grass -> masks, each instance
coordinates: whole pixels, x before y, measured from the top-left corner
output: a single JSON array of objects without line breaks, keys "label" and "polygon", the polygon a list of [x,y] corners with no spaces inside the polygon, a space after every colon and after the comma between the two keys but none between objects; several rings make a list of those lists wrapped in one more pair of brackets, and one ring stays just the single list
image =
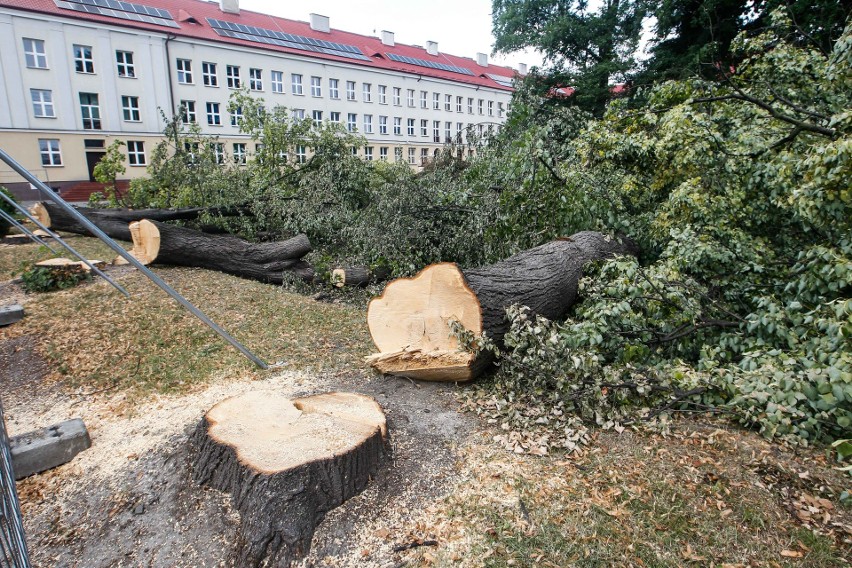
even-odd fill
[{"label": "grass", "polygon": [[[263,372],[140,274],[132,269],[110,272],[133,296],[128,300],[101,280],[63,292],[31,295],[26,307],[28,316],[17,325],[0,331],[0,339],[22,334],[42,337],[41,350],[57,376],[73,386],[91,390],[126,388],[136,391],[181,392],[213,378],[228,375],[262,377]],[[270,363],[281,363],[285,368],[327,370],[362,366],[361,357],[370,353],[371,346],[363,311],[349,306],[316,302],[306,297],[285,292],[282,288],[205,270],[157,267],[157,272],[178,291],[262,359]],[[18,245],[0,250],[0,267],[14,266],[10,249],[16,258],[35,258],[41,254],[34,245]],[[76,238],[82,252],[98,252],[99,244]]]},{"label": "grass", "polygon": [[[0,246],[0,282],[14,278],[28,265],[57,256],[45,247],[33,243],[24,245]],[[63,239],[73,248],[90,259],[109,261],[117,256],[111,249],[97,239],[70,235],[63,235]],[[48,243],[61,254],[57,255],[75,260],[79,260],[59,245],[48,239]],[[129,248],[129,244],[124,245]]]}]

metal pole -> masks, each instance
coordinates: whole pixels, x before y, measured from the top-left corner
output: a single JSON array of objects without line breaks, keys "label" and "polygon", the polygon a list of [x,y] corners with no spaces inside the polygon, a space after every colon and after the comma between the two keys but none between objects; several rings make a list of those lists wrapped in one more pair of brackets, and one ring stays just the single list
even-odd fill
[{"label": "metal pole", "polygon": [[43,224],[36,218],[25,208],[0,191],[0,197],[17,209],[32,222],[45,232],[66,249],[76,256],[94,272],[103,278],[126,297],[130,297],[129,292],[110,278],[94,265],[85,257],[68,244],[57,234]]},{"label": "metal pole", "polygon": [[0,566],[8,566],[12,568],[27,568],[31,566],[27,547],[14,475],[9,438],[6,431],[1,399],[0,402]]},{"label": "metal pole", "polygon": [[1,208],[0,209],[0,216],[30,238],[33,241],[49,249],[54,254],[58,254],[56,250],[49,246],[46,242],[41,239],[19,222]]},{"label": "metal pole", "polygon": [[197,308],[180,294],[123,248],[116,243],[99,228],[13,159],[4,150],[0,149],[0,158],[14,170],[43,193],[51,200],[66,211],[91,232],[146,276],[153,282],[244,355],[262,369],[269,369],[268,365]]}]

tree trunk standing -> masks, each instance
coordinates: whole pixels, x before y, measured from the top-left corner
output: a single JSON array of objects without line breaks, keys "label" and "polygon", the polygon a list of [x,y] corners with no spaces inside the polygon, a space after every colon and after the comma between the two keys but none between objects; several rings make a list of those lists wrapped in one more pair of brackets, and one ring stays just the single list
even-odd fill
[{"label": "tree trunk standing", "polygon": [[431,265],[412,278],[391,281],[381,296],[372,300],[368,308],[368,326],[379,353],[366,358],[379,372],[437,381],[461,381],[473,379],[483,371],[487,362],[460,351],[458,341],[450,335],[450,323],[453,319],[475,334],[485,332],[499,343],[510,327],[504,311],[513,304],[527,305],[536,314],[552,319],[562,318],[576,301],[578,282],[587,263],[620,254],[636,254],[636,247],[631,243],[618,241],[595,232],[582,232],[520,253],[494,265],[462,271],[453,262]]},{"label": "tree trunk standing", "polygon": [[384,443],[387,433],[384,413],[372,398],[351,393],[334,393],[289,400],[270,392],[254,392],[224,400],[209,410],[189,440],[193,452],[193,476],[196,482],[231,493],[233,502],[240,513],[240,533],[237,545],[237,565],[286,567],[308,552],[315,528],[327,512],[363,490],[384,456]]},{"label": "tree trunk standing", "polygon": [[[194,220],[206,212],[223,215],[239,213],[240,208],[195,208],[173,209],[109,209],[77,208],[77,210],[112,238],[127,241],[132,239],[127,225],[132,222],[147,219],[164,222],[178,220]],[[47,202],[37,202],[30,211],[42,224],[54,230],[86,235],[91,233],[60,206]]]},{"label": "tree trunk standing", "polygon": [[228,235],[212,235],[188,228],[174,226],[151,220],[144,220],[130,224],[134,247],[131,252],[143,265],[152,263],[207,268],[263,282],[279,284],[283,282],[285,273],[291,273],[306,281],[313,281],[314,269],[300,258],[312,250],[307,235],[298,235],[285,241],[266,243],[253,243]]}]

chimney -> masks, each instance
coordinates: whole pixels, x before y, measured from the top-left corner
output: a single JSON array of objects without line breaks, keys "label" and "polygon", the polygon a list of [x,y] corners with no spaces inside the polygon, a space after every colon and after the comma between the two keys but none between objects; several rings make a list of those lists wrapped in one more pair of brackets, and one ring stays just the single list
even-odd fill
[{"label": "chimney", "polygon": [[482,67],[487,67],[488,65],[488,58],[487,54],[481,53],[477,53],[476,56],[476,60],[478,65]]},{"label": "chimney", "polygon": [[234,14],[240,14],[239,0],[219,0],[220,10],[225,13]]},{"label": "chimney", "polygon": [[330,22],[329,17],[317,14],[311,13],[310,16],[310,26],[312,30],[325,33],[330,33]]},{"label": "chimney", "polygon": [[527,63],[519,63],[518,66],[518,73],[523,76],[527,75],[528,73]]},{"label": "chimney", "polygon": [[433,55],[437,55],[439,54],[438,49],[438,43],[434,41],[427,41],[426,44],[426,49],[428,54]]},{"label": "chimney", "polygon": [[381,35],[381,40],[383,45],[390,46],[395,46],[394,32],[382,30]]}]

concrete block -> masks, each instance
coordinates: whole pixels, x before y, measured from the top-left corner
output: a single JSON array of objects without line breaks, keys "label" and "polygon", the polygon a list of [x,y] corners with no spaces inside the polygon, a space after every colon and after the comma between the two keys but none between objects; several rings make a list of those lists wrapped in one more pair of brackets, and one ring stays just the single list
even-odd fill
[{"label": "concrete block", "polygon": [[18,304],[12,304],[10,305],[0,307],[0,327],[9,325],[21,320],[25,314],[22,306]]},{"label": "concrete block", "polygon": [[10,441],[13,468],[16,480],[53,468],[71,461],[77,454],[91,446],[89,434],[82,420],[75,418],[41,430],[13,437]]}]

